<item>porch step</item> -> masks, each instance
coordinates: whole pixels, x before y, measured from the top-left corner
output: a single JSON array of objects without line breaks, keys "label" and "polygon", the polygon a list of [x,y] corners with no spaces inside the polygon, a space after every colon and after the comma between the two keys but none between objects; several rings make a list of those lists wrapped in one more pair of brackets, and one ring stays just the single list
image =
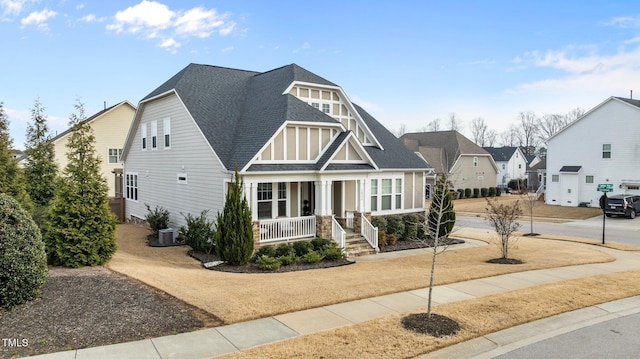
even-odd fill
[{"label": "porch step", "polygon": [[348,233],[345,239],[345,251],[348,258],[361,256],[366,255],[376,254],[375,250],[361,235],[353,233]]}]

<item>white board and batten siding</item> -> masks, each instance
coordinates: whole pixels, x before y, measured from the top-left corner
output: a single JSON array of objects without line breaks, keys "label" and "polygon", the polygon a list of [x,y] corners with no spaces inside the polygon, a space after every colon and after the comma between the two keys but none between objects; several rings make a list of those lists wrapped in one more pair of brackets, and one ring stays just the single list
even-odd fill
[{"label": "white board and batten siding", "polygon": [[[230,177],[193,120],[176,95],[171,95],[155,100],[143,106],[143,112],[125,162],[125,174],[138,174],[138,201],[127,200],[126,207],[127,218],[136,217],[144,219],[147,213],[146,203],[152,208],[159,205],[170,210],[170,225],[176,229],[185,224],[184,215],[190,214],[197,216],[203,210],[209,210],[209,218],[214,220],[217,213],[222,210],[224,203],[224,182],[229,181]],[[153,150],[151,134],[153,121],[157,121],[157,148]],[[142,124],[147,124],[147,149],[142,150]],[[165,148],[165,130],[170,130],[170,148]],[[170,127],[165,126],[165,119],[169,119]],[[181,181],[185,176],[187,181]]]},{"label": "white board and batten siding", "polygon": [[[602,183],[612,183],[614,190],[612,194],[624,193],[640,194],[640,190],[633,187],[627,187],[623,184],[632,181],[640,181],[640,109],[621,100],[611,98],[592,110],[549,140],[547,159],[547,178],[545,200],[547,204],[569,206],[576,206],[584,202],[597,207],[602,193],[597,191],[597,184]],[[578,173],[560,173],[562,166],[580,166]],[[603,144],[611,144],[611,158],[603,158]]]}]

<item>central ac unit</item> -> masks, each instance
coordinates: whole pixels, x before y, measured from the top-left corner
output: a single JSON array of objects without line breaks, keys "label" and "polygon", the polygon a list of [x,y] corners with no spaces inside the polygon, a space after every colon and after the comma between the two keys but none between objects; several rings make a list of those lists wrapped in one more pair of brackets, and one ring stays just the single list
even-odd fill
[{"label": "central ac unit", "polygon": [[169,228],[165,229],[159,230],[158,237],[159,244],[169,245],[170,244],[175,244],[178,236],[178,231],[172,228]]}]

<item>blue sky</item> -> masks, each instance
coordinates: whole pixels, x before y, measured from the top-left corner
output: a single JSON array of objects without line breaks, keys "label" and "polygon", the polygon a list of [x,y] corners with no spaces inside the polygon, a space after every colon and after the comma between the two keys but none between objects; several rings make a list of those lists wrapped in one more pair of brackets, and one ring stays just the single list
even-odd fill
[{"label": "blue sky", "polygon": [[628,97],[631,89],[640,95],[640,13],[624,1],[374,1],[215,1],[167,0],[150,1],[0,0],[0,80],[0,97],[11,122],[11,133],[16,146],[21,149],[35,99],[41,100],[53,131],[64,131],[77,98],[84,102],[88,115],[126,99],[136,106],[140,99],[191,62],[258,71],[267,71],[293,62],[341,86],[353,101],[364,107],[390,130],[404,125],[412,132],[438,117],[444,122],[453,111],[462,121],[463,133],[470,135],[469,125],[474,118],[483,117],[491,128],[501,132],[511,125],[520,111],[533,111],[538,115],[567,112],[577,107],[589,110],[610,96]]}]

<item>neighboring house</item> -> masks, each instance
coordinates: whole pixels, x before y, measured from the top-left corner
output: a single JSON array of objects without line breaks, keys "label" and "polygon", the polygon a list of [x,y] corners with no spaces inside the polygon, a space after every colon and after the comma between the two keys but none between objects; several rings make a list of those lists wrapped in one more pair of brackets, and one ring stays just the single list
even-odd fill
[{"label": "neighboring house", "polygon": [[520,147],[508,147],[484,147],[482,148],[491,154],[497,166],[499,171],[496,178],[497,185],[501,187],[507,187],[510,180],[522,179],[526,179],[526,174],[528,162]]},{"label": "neighboring house", "polygon": [[264,72],[258,72],[196,64],[190,64],[141,100],[124,148],[123,157],[125,173],[126,217],[134,221],[144,219],[149,207],[162,206],[170,211],[170,224],[175,227],[186,224],[183,216],[209,210],[211,217],[223,209],[226,189],[236,168],[240,173],[254,222],[254,240],[259,244],[274,241],[317,236],[339,239],[344,226],[360,233],[365,228],[372,228],[366,219],[378,215],[424,212],[423,180],[427,165],[366,111],[351,101],[341,87],[294,64]]},{"label": "neighboring house", "polygon": [[531,155],[525,155],[526,160],[529,168],[533,167],[535,165],[541,161],[542,159],[541,157],[535,154]]},{"label": "neighboring house", "polygon": [[577,206],[583,203],[592,206],[598,206],[601,193],[597,191],[598,184],[613,184],[614,193],[640,194],[640,100],[636,100],[617,97],[610,97],[556,134],[549,139],[547,154],[547,175],[545,199],[547,204],[570,206]]},{"label": "neighboring house", "polygon": [[441,177],[447,175],[454,189],[496,187],[496,178],[498,171],[496,164],[490,154],[457,131],[439,131],[435,132],[407,133],[399,137],[410,150],[421,154],[422,158],[433,168],[437,176]]},{"label": "neighboring house", "polygon": [[[115,197],[116,193],[120,194],[122,184],[121,178],[115,176],[114,171],[122,171],[122,165],[120,161],[120,157],[124,143],[135,114],[136,107],[126,100],[112,106],[107,107],[84,120],[91,125],[95,139],[95,147],[96,153],[101,161],[101,175],[106,179],[109,189],[109,197]],[[50,140],[54,143],[55,161],[59,171],[62,171],[68,163],[66,146],[69,140],[71,133],[71,128],[55,136]],[[25,154],[19,161],[29,161]]]},{"label": "neighboring house", "polygon": [[[133,120],[136,109],[134,105],[127,101],[123,101],[115,105],[108,107],[89,117],[85,121],[91,125],[95,139],[95,147],[96,153],[101,161],[101,174],[107,181],[110,197],[116,196],[116,187],[120,187],[119,179],[112,173],[117,169],[122,169],[122,165],[120,161],[120,157],[127,134]],[[69,129],[52,138],[54,144],[55,158],[59,170],[63,170],[68,162],[66,154],[66,146],[70,137],[71,129]]]},{"label": "neighboring house", "polygon": [[528,169],[527,172],[528,184],[529,188],[538,190],[542,192],[545,190],[546,180],[546,159],[542,159]]}]

